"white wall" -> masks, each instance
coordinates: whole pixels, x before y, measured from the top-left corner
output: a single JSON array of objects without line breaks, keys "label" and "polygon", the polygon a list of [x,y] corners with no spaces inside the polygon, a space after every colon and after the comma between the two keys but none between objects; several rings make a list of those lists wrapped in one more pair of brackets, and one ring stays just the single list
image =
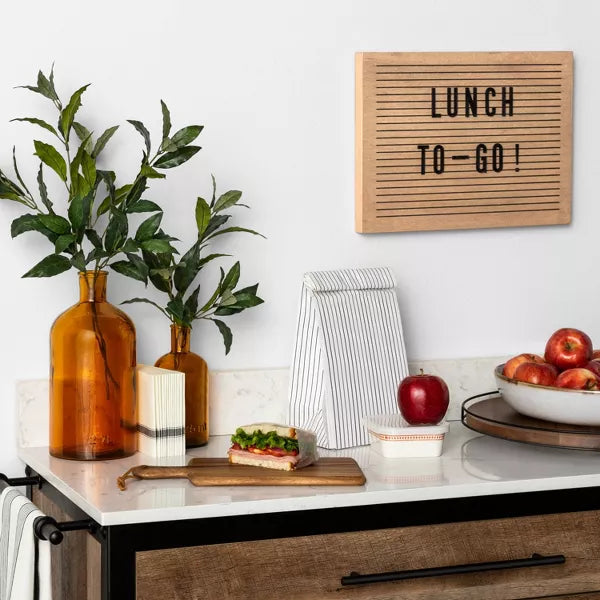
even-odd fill
[{"label": "white wall", "polygon": [[[240,237],[228,246],[241,257],[243,279],[250,284],[258,280],[265,305],[231,319],[235,343],[227,358],[213,324],[198,325],[193,344],[215,370],[286,366],[290,361],[300,282],[303,271],[341,267],[391,265],[398,279],[408,354],[411,359],[497,355],[542,350],[546,338],[556,328],[569,325],[585,329],[600,346],[598,252],[597,235],[600,212],[596,144],[599,127],[600,67],[600,5],[579,0],[481,2],[477,1],[314,0],[292,3],[270,0],[211,2],[106,0],[93,5],[72,0],[3,3],[0,45],[0,167],[10,167],[12,144],[16,144],[24,174],[34,177],[31,138],[41,134],[34,126],[7,122],[11,117],[37,114],[46,107],[42,98],[12,86],[34,83],[38,68],[48,69],[54,60],[58,89],[65,96],[84,83],[93,82],[85,97],[80,119],[96,130],[133,118],[141,119],[159,135],[161,97],[170,105],[175,127],[197,122],[206,125],[200,139],[204,149],[187,165],[175,170],[146,195],[165,205],[165,226],[187,242],[193,238],[192,213],[196,195],[208,195],[212,171],[223,189],[240,188],[252,209],[239,224],[259,229],[269,238]],[[362,235],[354,233],[354,52],[359,51],[440,51],[573,50],[575,55],[575,96],[573,220],[570,226],[491,230]],[[0,296],[0,393],[4,425],[0,441],[0,470],[14,472],[20,468],[14,452],[14,381],[46,376],[48,367],[48,330],[55,316],[76,299],[75,271],[49,280],[21,280],[20,275],[50,251],[47,241],[34,233],[10,240],[9,224],[20,212],[18,206],[6,201],[0,204],[0,253],[3,270],[3,292]],[[143,305],[128,308],[138,328],[138,361],[151,362],[168,349],[168,322]],[[125,123],[109,150],[124,182],[132,174],[140,152],[140,137]],[[141,285],[112,274],[109,295],[114,302],[143,293]]]}]

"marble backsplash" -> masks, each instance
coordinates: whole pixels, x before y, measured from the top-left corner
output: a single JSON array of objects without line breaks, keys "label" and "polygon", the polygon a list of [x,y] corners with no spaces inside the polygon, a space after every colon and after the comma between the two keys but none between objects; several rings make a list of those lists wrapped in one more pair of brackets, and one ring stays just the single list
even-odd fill
[{"label": "marble backsplash", "polygon": [[[289,368],[278,369],[227,371],[211,372],[210,386],[211,392],[209,411],[209,424],[211,435],[229,434],[240,424],[259,421],[274,422],[288,422],[287,411],[289,376]],[[431,360],[409,362],[410,373],[418,373],[420,369],[443,378],[448,385],[450,392],[449,420],[459,420],[461,403],[470,396],[496,389],[493,373],[494,367],[504,361],[507,357],[488,357],[484,358]],[[18,381],[16,388],[19,427],[18,442],[21,447],[48,446],[48,380],[39,380]]]}]

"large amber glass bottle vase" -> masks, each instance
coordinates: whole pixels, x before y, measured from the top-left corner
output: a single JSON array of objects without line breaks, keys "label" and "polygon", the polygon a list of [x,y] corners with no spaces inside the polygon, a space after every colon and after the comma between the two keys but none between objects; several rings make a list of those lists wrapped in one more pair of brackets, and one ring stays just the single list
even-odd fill
[{"label": "large amber glass bottle vase", "polygon": [[209,381],[207,364],[203,358],[190,351],[190,340],[191,332],[190,328],[171,324],[171,351],[158,359],[154,366],[179,371],[185,373],[185,408],[186,418],[185,431],[187,447],[196,447],[205,445],[208,441],[209,432],[208,427],[208,389]]},{"label": "large amber glass bottle vase", "polygon": [[107,272],[91,272],[79,273],[80,301],[55,319],[50,336],[51,367],[50,380],[50,454],[57,457],[80,460],[97,460],[124,457],[136,452],[136,404],[134,382],[136,359],[136,339],[134,325],[126,314],[106,301],[106,288]]}]

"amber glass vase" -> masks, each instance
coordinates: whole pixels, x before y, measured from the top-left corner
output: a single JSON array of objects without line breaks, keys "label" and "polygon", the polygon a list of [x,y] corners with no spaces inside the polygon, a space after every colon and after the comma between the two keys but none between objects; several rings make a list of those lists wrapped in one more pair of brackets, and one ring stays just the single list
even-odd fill
[{"label": "amber glass vase", "polygon": [[136,452],[136,407],[134,381],[136,361],[136,339],[134,325],[126,314],[106,301],[107,272],[89,272],[79,274],[80,301],[60,315],[53,324],[50,336],[51,370],[50,377],[50,454],[56,457],[79,460],[97,460],[124,457]]},{"label": "amber glass vase", "polygon": [[187,447],[196,447],[205,445],[208,441],[208,384],[209,380],[207,364],[203,358],[190,351],[190,344],[191,328],[171,324],[171,351],[158,359],[154,366],[179,371],[185,373],[185,410],[186,418],[185,431]]}]

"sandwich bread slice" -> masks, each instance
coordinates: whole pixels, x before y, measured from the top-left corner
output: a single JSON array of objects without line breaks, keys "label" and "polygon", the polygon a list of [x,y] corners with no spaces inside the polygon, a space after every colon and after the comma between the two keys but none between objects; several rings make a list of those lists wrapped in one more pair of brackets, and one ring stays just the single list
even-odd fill
[{"label": "sandwich bread slice", "polygon": [[290,471],[309,465],[317,460],[316,443],[316,435],[309,431],[272,423],[257,423],[238,427],[231,439],[232,445],[228,452],[229,463],[240,464]]}]

